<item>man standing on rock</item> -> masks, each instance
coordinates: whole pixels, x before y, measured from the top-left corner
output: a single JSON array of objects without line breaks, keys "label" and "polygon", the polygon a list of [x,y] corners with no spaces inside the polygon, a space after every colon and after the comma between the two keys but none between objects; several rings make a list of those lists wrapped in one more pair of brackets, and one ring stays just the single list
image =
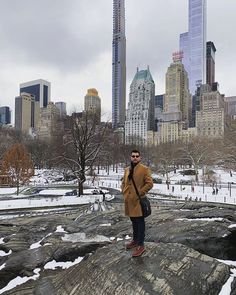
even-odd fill
[{"label": "man standing on rock", "polygon": [[145,233],[145,220],[143,216],[141,207],[140,202],[135,189],[133,181],[134,181],[140,196],[143,197],[153,186],[153,182],[149,168],[140,163],[141,159],[140,152],[137,150],[132,150],[131,155],[131,165],[125,169],[124,175],[121,188],[124,197],[125,209],[125,215],[129,216],[131,220],[133,229],[133,240],[126,245],[126,249],[130,249],[134,248],[132,255],[133,257],[137,257],[142,255],[145,251],[144,243]]}]

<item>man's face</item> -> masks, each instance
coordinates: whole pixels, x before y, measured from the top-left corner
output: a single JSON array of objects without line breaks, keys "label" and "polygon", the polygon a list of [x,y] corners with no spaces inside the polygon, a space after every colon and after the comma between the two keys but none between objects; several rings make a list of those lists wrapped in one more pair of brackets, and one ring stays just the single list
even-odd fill
[{"label": "man's face", "polygon": [[131,162],[135,164],[139,163],[141,160],[140,154],[138,153],[132,153],[131,156]]}]

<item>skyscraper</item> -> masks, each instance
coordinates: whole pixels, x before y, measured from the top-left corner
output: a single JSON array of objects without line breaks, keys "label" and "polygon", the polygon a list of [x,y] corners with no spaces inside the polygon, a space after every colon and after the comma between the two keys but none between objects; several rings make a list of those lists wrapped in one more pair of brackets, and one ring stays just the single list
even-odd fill
[{"label": "skyscraper", "polygon": [[183,50],[184,56],[183,63],[188,74],[189,80],[189,86],[191,94],[194,94],[197,87],[202,84],[205,84],[206,80],[206,0],[189,0],[189,14],[188,27],[189,31],[180,35],[180,50]]},{"label": "skyscraper", "polygon": [[39,121],[37,127],[37,135],[40,140],[48,140],[53,139],[54,136],[58,136],[63,129],[63,124],[61,120],[60,119],[60,110],[55,105],[52,101],[47,106],[46,108],[40,108],[40,116]]},{"label": "skyscraper", "polygon": [[96,120],[98,124],[101,122],[101,100],[99,96],[98,95],[98,91],[94,88],[90,88],[92,89],[88,89],[87,92],[86,96],[84,98],[84,108],[86,112],[93,112],[95,115],[96,113]]},{"label": "skyscraper", "polygon": [[55,105],[59,110],[60,114],[60,117],[65,117],[67,115],[66,104],[65,102],[59,101],[61,102],[56,102]]},{"label": "skyscraper", "polygon": [[40,108],[42,107],[46,107],[50,101],[51,100],[50,98],[51,86],[50,82],[46,81],[42,79],[38,79],[40,80],[36,80],[20,84],[20,94],[23,92],[28,93],[35,96],[35,101],[39,101],[40,103]]},{"label": "skyscraper", "polygon": [[11,122],[11,115],[10,108],[7,106],[2,106],[4,107],[0,107],[0,124],[10,124]]},{"label": "skyscraper", "polygon": [[129,99],[127,112],[125,124],[125,142],[128,144],[132,143],[139,144],[147,144],[147,136],[148,130],[151,130],[154,123],[154,106],[153,106],[155,94],[155,84],[153,80],[152,76],[148,68],[147,70],[143,70],[139,71],[138,69],[131,84],[130,89]]},{"label": "skyscraper", "polygon": [[188,127],[191,114],[191,96],[189,90],[189,85],[188,76],[186,71],[182,63],[182,52],[178,52],[173,54],[173,61],[168,68],[166,75],[166,92],[164,102],[164,114],[168,120],[173,119],[179,121],[183,121],[186,127]]},{"label": "skyscraper", "polygon": [[126,48],[125,25],[125,11],[124,0],[113,0],[113,31],[112,54],[112,124],[115,129],[119,127],[124,126],[125,119],[126,99]]},{"label": "skyscraper", "polygon": [[224,135],[225,117],[225,103],[222,95],[217,91],[212,91],[211,87],[207,84],[200,87],[205,88],[202,92],[200,99],[200,111],[196,111],[196,122],[197,132],[198,136],[215,137],[220,137]]},{"label": "skyscraper", "polygon": [[39,106],[39,102],[35,100],[35,96],[28,93],[27,93],[22,92],[21,95],[15,98],[15,129],[24,132],[28,134],[32,134],[32,132],[34,132],[38,122],[39,118],[39,112],[40,108]]},{"label": "skyscraper", "polygon": [[215,55],[216,49],[213,42],[209,41],[208,41],[206,46],[207,46],[206,50],[207,54],[206,67],[206,83],[210,85],[212,88],[214,81],[215,83]]}]

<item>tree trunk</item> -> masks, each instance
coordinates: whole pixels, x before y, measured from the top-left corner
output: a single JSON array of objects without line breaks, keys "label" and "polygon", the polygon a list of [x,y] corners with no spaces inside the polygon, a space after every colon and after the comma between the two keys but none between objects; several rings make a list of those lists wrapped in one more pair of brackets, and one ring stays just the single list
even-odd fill
[{"label": "tree trunk", "polygon": [[82,183],[80,179],[78,179],[78,196],[84,195],[83,194],[83,181]]},{"label": "tree trunk", "polygon": [[17,181],[17,195],[19,195],[19,183]]},{"label": "tree trunk", "polygon": [[198,176],[198,169],[195,169],[195,180],[198,184],[199,179]]},{"label": "tree trunk", "polygon": [[79,196],[83,195],[83,184],[79,179],[78,187],[79,191],[78,189],[79,195]]}]

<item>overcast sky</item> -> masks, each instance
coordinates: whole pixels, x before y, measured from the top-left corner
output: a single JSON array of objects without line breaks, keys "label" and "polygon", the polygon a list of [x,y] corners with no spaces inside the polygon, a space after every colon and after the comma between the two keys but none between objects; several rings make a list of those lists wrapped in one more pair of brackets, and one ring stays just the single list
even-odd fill
[{"label": "overcast sky", "polygon": [[[111,65],[112,55],[112,0],[0,0],[0,106],[9,105],[14,112],[14,99],[19,93],[19,83],[42,78],[51,82],[51,101],[66,101],[68,112],[83,110],[83,100],[88,88],[96,88],[102,101],[102,110],[111,118],[112,93],[111,88],[112,69]],[[127,81],[127,102],[130,84],[136,71],[137,66],[141,69],[145,69],[148,64],[156,85],[156,94],[165,93],[165,73],[172,59],[172,52],[177,51],[179,46],[179,34],[188,30],[188,0],[126,0]],[[220,92],[228,96],[236,95],[236,83],[234,77],[236,70],[235,52],[236,46],[236,36],[235,32],[236,24],[236,0],[207,0],[207,39],[214,42],[217,50],[216,55],[216,80],[220,85]]]}]

